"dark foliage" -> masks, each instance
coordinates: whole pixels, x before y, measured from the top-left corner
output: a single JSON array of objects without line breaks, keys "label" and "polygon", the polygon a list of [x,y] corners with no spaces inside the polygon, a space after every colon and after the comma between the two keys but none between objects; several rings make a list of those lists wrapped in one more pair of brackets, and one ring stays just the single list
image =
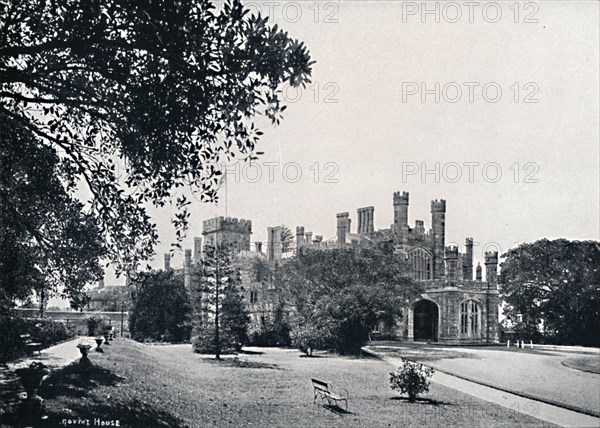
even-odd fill
[{"label": "dark foliage", "polygon": [[[411,278],[408,264],[402,257],[375,249],[355,249],[312,250],[308,248],[301,256],[293,258],[285,263],[278,274],[278,279],[292,295],[298,314],[298,337],[311,338],[310,343],[316,343],[341,353],[359,353],[362,346],[368,341],[369,333],[377,321],[392,322],[395,316],[401,315],[401,309],[408,300],[417,296],[421,289]],[[320,340],[314,335],[323,335]]]},{"label": "dark foliage", "polygon": [[[500,282],[502,295],[507,303],[505,314],[517,325],[513,326],[521,339],[535,339],[542,335],[545,341],[566,344],[577,344],[591,346],[600,346],[600,243],[592,241],[571,241],[561,239],[553,241],[543,240],[528,244],[523,244],[503,255],[506,259],[501,266]],[[543,330],[540,330],[540,324],[543,320]]]},{"label": "dark foliage", "polygon": [[134,281],[133,303],[129,316],[129,328],[132,338],[139,341],[154,341],[177,342],[188,341],[190,337],[192,308],[189,295],[184,285],[182,277],[175,277],[172,271],[153,271],[140,273]]},{"label": "dark foliage", "polygon": [[257,346],[287,346],[291,345],[290,333],[291,329],[290,324],[285,320],[284,311],[282,305],[278,305],[271,319],[269,318],[262,317],[258,328],[251,332],[250,337],[250,344]]}]

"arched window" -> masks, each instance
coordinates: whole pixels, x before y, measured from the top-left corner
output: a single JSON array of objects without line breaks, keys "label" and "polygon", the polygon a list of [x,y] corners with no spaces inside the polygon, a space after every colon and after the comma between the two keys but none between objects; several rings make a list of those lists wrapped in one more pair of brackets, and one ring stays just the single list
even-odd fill
[{"label": "arched window", "polygon": [[479,306],[476,301],[468,300],[461,303],[460,311],[461,335],[469,337],[478,337],[480,333],[480,311]]},{"label": "arched window", "polygon": [[431,280],[432,278],[432,258],[430,254],[425,250],[421,248],[415,248],[409,252],[408,257],[412,267],[414,279],[418,281]]}]

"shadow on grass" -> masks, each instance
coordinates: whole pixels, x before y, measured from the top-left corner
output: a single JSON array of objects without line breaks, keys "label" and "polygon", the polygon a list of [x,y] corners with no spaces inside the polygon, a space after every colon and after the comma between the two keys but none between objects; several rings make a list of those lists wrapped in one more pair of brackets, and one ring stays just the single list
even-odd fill
[{"label": "shadow on grass", "polygon": [[[52,373],[42,384],[39,390],[39,395],[45,399],[44,403],[45,407],[44,418],[33,424],[37,427],[54,427],[64,425],[64,420],[90,421],[86,425],[102,426],[102,421],[108,422],[105,426],[138,427],[152,427],[157,426],[173,428],[187,427],[183,420],[167,412],[157,409],[155,405],[148,404],[137,399],[111,399],[111,394],[106,394],[106,389],[101,393],[95,390],[99,387],[116,387],[122,390],[130,386],[121,384],[125,379],[104,368],[85,361],[80,360]],[[1,421],[9,426],[23,426],[24,415],[20,412],[8,415]]]},{"label": "shadow on grass", "polygon": [[428,398],[420,397],[416,398],[414,402],[411,403],[408,397],[394,396],[396,397],[390,397],[390,400],[400,401],[413,404],[428,404],[436,406],[441,405],[453,405],[452,403],[440,401]]},{"label": "shadow on grass", "polygon": [[243,350],[239,351],[240,354],[251,355],[262,355],[265,353],[261,351],[254,351],[241,349]]},{"label": "shadow on grass", "polygon": [[335,414],[340,416],[349,415],[354,415],[354,413],[336,405],[324,404],[323,407],[324,408]]},{"label": "shadow on grass", "polygon": [[261,369],[282,370],[278,365],[253,361],[249,361],[235,357],[233,358],[229,358],[217,360],[213,358],[214,359],[203,359],[202,362],[206,362],[211,364],[218,365],[224,367],[251,368],[257,369]]}]

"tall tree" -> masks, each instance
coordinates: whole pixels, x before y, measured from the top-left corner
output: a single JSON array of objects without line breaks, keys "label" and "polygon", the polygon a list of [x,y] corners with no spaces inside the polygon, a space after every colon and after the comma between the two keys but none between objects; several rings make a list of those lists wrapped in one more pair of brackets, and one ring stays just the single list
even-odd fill
[{"label": "tall tree", "polygon": [[[277,125],[285,108],[279,88],[285,81],[296,87],[310,82],[311,62],[307,48],[276,26],[269,25],[267,18],[250,14],[239,0],[228,0],[218,8],[212,0],[152,0],[120,1],[23,0],[0,2],[0,128],[26,133],[39,152],[45,151],[57,161],[55,174],[70,196],[78,189],[90,195],[85,204],[77,207],[97,228],[109,258],[121,272],[151,257],[158,236],[146,209],[148,205],[162,206],[173,199],[179,209],[174,221],[179,241],[184,236],[189,216],[186,210],[189,202],[182,190],[189,187],[202,200],[215,200],[217,193],[221,163],[232,158],[257,159],[256,147],[261,134],[252,118],[262,114]],[[26,233],[29,241],[39,238],[47,241],[52,232],[31,223]],[[1,203],[11,207],[14,203],[3,186]],[[22,211],[12,213],[22,229],[27,221]],[[37,209],[36,198],[22,201]],[[11,162],[30,162],[35,159],[22,157]]]},{"label": "tall tree", "polygon": [[54,294],[77,302],[83,299],[85,285],[99,279],[103,273],[98,261],[105,253],[105,248],[100,239],[100,232],[94,217],[85,212],[83,205],[70,194],[76,184],[70,180],[56,152],[42,144],[40,139],[15,122],[6,122],[0,128],[0,243],[0,304],[8,305],[16,299],[26,300],[34,290],[40,299],[41,308]]},{"label": "tall tree", "polygon": [[308,249],[300,256],[288,260],[281,268],[278,279],[291,294],[300,319],[296,321],[302,332],[330,332],[329,347],[343,353],[357,353],[367,340],[369,333],[376,322],[382,321],[390,323],[400,314],[407,301],[417,296],[421,289],[411,278],[409,265],[403,257],[373,248],[366,249],[336,249],[324,250]]},{"label": "tall tree", "polygon": [[285,253],[291,251],[293,242],[294,240],[294,236],[291,230],[291,229],[284,225],[281,226],[281,231],[280,240],[282,248],[282,252]]},{"label": "tall tree", "polygon": [[233,263],[231,247],[224,244],[205,246],[203,260],[199,274],[199,302],[196,302],[198,310],[198,334],[194,344],[194,351],[202,353],[214,353],[216,359],[220,359],[222,352],[238,349],[240,341],[245,339],[249,318],[241,297],[239,293],[241,284],[238,268]]},{"label": "tall tree", "polygon": [[500,282],[502,295],[507,304],[505,314],[515,321],[518,315],[522,315],[522,325],[516,327],[531,331],[539,328],[543,324],[543,333],[564,343],[600,346],[600,243],[593,241],[570,241],[563,239],[551,241],[545,239],[531,243],[523,244],[503,255],[505,259],[501,266]]}]

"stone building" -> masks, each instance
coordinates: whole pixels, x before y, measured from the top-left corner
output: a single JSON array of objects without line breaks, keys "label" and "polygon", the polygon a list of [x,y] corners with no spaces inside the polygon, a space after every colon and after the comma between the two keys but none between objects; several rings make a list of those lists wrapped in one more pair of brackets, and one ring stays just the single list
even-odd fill
[{"label": "stone building", "polygon": [[425,291],[416,299],[405,306],[403,318],[398,320],[395,326],[376,325],[374,333],[406,340],[435,341],[453,344],[474,343],[497,343],[499,339],[499,294],[497,285],[498,252],[486,252],[484,261],[486,277],[483,282],[481,265],[475,267],[475,278],[473,278],[473,238],[466,238],[464,254],[455,246],[445,246],[445,222],[446,200],[432,200],[431,205],[431,228],[426,230],[423,220],[416,220],[413,228],[408,225],[409,193],[396,191],[393,196],[394,223],[387,229],[374,230],[374,206],[357,209],[358,223],[356,233],[352,231],[348,211],[336,214],[337,235],[335,239],[326,243],[342,247],[368,246],[380,243],[409,259],[415,280],[422,282]]},{"label": "stone building", "polygon": [[[498,252],[485,252],[485,282],[482,278],[482,266],[473,267],[473,238],[466,238],[464,254],[455,246],[445,246],[445,223],[446,201],[434,199],[431,203],[431,228],[426,231],[424,221],[416,220],[413,228],[408,225],[409,193],[396,191],[393,196],[394,221],[389,228],[375,230],[373,206],[358,208],[356,232],[352,230],[349,212],[336,214],[336,237],[325,241],[322,236],[306,232],[303,226],[296,227],[295,253],[299,255],[304,247],[331,248],[356,248],[378,244],[407,258],[410,262],[415,280],[422,282],[424,292],[412,302],[406,302],[402,317],[392,326],[382,324],[374,327],[374,334],[409,341],[433,341],[451,344],[472,344],[497,343],[499,339],[499,297],[497,278]],[[286,261],[282,249],[280,226],[268,227],[266,251],[263,252],[262,242],[255,242],[254,250],[250,249],[252,229],[251,220],[219,217],[203,221],[203,236],[205,244],[228,243],[234,248],[235,262],[241,273],[244,296],[254,327],[271,317],[278,306],[283,307],[287,316],[293,316],[294,309],[286,292],[274,282],[272,277],[260,277],[252,266],[263,263],[272,271]],[[200,265],[202,256],[202,238],[194,238],[194,252],[186,249],[184,266],[175,273],[184,275],[186,287],[192,292],[193,266]],[[165,254],[165,269],[170,269],[170,256]]]}]

